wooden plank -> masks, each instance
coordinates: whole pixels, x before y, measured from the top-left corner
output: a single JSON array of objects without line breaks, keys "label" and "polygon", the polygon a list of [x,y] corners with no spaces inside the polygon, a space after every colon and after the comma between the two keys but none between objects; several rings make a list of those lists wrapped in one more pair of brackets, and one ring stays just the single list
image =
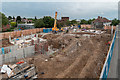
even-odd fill
[{"label": "wooden plank", "polygon": [[28,66],[20,70],[13,75],[14,76],[23,71],[29,68],[30,67],[32,66]]},{"label": "wooden plank", "polygon": [[36,73],[35,74],[35,69],[36,68],[32,67],[25,72],[15,76],[14,78],[24,78],[24,75],[28,75],[28,79],[29,78],[35,75]]},{"label": "wooden plank", "polygon": [[26,75],[28,75],[28,78],[35,75],[35,68],[33,67],[29,69]]},{"label": "wooden plank", "polygon": [[37,77],[37,75],[35,75],[30,79],[36,79]]},{"label": "wooden plank", "polygon": [[23,63],[19,65],[16,65],[18,66],[14,68],[14,72],[17,73],[18,73],[19,70],[21,70],[26,67],[30,65],[27,65],[29,64]]}]

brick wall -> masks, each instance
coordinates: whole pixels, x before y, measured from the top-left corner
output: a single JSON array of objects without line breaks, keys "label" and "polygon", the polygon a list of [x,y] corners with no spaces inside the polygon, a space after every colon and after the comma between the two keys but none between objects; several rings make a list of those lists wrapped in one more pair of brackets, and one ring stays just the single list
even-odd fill
[{"label": "brick wall", "polygon": [[[104,28],[105,30],[110,29],[113,27],[111,26],[104,26]],[[116,28],[116,26],[113,26],[114,31]]]},{"label": "brick wall", "polygon": [[34,34],[40,32],[44,31],[43,30],[43,28],[38,28],[34,29],[31,29],[18,31],[8,32],[0,33],[0,40],[3,39],[8,39],[10,34],[11,38],[18,37],[22,36],[21,35],[21,34],[26,35],[30,35],[31,33]]},{"label": "brick wall", "polygon": [[88,25],[85,24],[81,25],[81,28],[91,28],[91,25]]}]

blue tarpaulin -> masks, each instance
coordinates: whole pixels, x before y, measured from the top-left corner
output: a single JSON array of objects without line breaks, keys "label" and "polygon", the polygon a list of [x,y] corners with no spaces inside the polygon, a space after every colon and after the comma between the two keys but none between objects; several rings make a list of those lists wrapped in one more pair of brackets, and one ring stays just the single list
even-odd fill
[{"label": "blue tarpaulin", "polygon": [[6,54],[4,52],[4,48],[1,48],[2,52],[2,54]]},{"label": "blue tarpaulin", "polygon": [[43,32],[46,33],[53,31],[52,30],[52,28],[48,28],[50,29],[43,29]]},{"label": "blue tarpaulin", "polygon": [[15,39],[18,40],[20,39]]}]

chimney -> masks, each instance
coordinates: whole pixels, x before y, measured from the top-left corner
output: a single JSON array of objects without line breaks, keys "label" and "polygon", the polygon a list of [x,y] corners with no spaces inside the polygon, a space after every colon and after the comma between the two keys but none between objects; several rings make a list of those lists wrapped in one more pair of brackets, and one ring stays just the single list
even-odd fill
[{"label": "chimney", "polygon": [[100,16],[97,17],[100,18]]}]

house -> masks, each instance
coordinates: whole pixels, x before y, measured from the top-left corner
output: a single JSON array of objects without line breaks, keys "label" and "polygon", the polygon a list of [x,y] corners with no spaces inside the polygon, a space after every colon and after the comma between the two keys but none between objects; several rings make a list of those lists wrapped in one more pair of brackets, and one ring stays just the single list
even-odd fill
[{"label": "house", "polygon": [[21,21],[25,23],[32,23],[32,20],[30,20],[22,18],[22,20]]},{"label": "house", "polygon": [[21,19],[22,22],[26,23],[27,21],[27,19]]},{"label": "house", "polygon": [[61,17],[62,22],[63,21],[67,21],[68,20],[69,22],[69,17]]},{"label": "house", "polygon": [[69,21],[69,17],[61,17],[61,20],[57,20],[58,24],[59,23],[66,21]]},{"label": "house", "polygon": [[65,22],[66,23],[68,20],[69,22],[69,17],[61,17],[61,20],[57,20],[57,24],[63,24],[61,25],[66,26]]},{"label": "house", "polygon": [[110,25],[112,21],[107,19],[107,18],[102,17],[98,16],[99,17],[92,22],[92,27],[94,28],[103,29],[105,25],[106,26],[110,26]]}]

